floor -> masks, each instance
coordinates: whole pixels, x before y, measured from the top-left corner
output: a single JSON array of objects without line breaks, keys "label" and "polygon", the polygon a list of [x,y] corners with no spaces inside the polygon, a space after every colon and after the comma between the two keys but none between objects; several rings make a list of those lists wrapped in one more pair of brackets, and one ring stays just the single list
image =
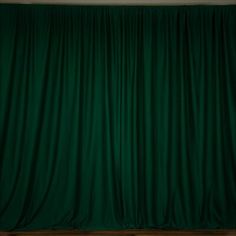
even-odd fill
[{"label": "floor", "polygon": [[205,230],[199,231],[201,230],[193,231],[180,231],[158,230],[135,230],[113,231],[91,231],[87,232],[79,231],[48,231],[26,232],[16,232],[12,233],[0,232],[0,236],[41,236],[39,235],[48,236],[68,236],[66,235],[72,236],[76,236],[76,235],[80,236],[84,235],[85,236],[104,236],[102,235],[109,236],[109,235],[116,236],[182,236],[180,235],[187,236],[193,236],[197,235],[212,236],[216,235],[219,236],[236,236],[236,229],[234,230]]}]

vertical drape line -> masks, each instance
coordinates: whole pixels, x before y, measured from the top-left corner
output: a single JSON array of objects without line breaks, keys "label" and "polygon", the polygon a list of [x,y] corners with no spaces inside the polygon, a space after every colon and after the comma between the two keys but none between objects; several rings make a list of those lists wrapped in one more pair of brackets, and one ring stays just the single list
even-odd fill
[{"label": "vertical drape line", "polygon": [[[234,128],[236,127],[236,123],[234,118],[235,112],[235,108],[234,97],[232,91],[232,86],[234,89],[234,83],[232,84],[231,85],[230,80],[231,80],[230,67],[229,55],[232,48],[231,46],[230,48],[227,42],[226,27],[226,22],[224,25],[222,20],[222,48],[223,52],[222,59],[222,68],[224,75],[226,86],[226,100],[227,98],[226,104],[227,118],[227,122],[224,123],[227,124],[229,123],[229,129],[226,129],[229,131],[228,136],[227,134],[228,138],[225,143],[229,144],[228,145],[229,152],[230,156],[235,157],[236,153],[236,148],[233,141],[236,137],[236,133]],[[230,178],[234,178],[235,180],[236,175],[234,169],[235,165],[236,167],[236,162],[235,158],[229,158],[224,162],[228,164],[225,167],[225,172],[227,177],[230,176]],[[232,190],[230,194],[232,196],[236,196],[236,183],[233,181],[229,183],[233,185]],[[229,196],[227,193],[227,202],[226,200],[227,209],[229,209],[228,202],[229,204]],[[227,18],[228,22],[231,19],[224,17],[224,21],[225,23]],[[229,181],[225,182],[226,187],[228,187]],[[236,48],[234,45],[234,49],[236,53]],[[224,112],[225,116],[226,118],[226,112]],[[236,206],[236,201],[235,204]]]},{"label": "vertical drape line", "polygon": [[[19,32],[18,27],[19,22],[17,19],[15,26],[13,45],[12,48],[13,48],[12,53],[12,61],[10,67],[11,69],[9,75],[9,82],[7,88],[8,101],[4,115],[3,122],[3,128],[1,142],[1,148],[2,152],[1,159],[1,173],[4,173],[5,166],[4,157],[7,158],[6,151],[8,147],[7,144],[8,144],[9,136],[9,129],[12,129],[12,123],[10,127],[10,122],[12,119],[11,113],[13,109],[13,103],[14,101],[13,96],[13,92],[15,87],[15,83],[16,83],[14,79],[16,75],[16,73],[14,69],[15,66],[16,68],[17,59],[16,61],[17,55],[17,37]],[[1,211],[1,215],[4,215],[8,208],[14,198],[15,186],[16,188],[17,181],[14,181],[14,182],[11,187],[11,189],[8,193],[6,198],[5,201],[1,197],[1,202],[2,207]],[[12,179],[16,180],[15,176],[19,173],[14,171],[12,175]],[[17,10],[14,12],[16,16],[14,17],[18,18],[18,12]],[[15,138],[12,143],[14,145],[16,141]],[[1,182],[4,176],[1,174]],[[5,202],[3,206],[2,204],[4,202]]]}]

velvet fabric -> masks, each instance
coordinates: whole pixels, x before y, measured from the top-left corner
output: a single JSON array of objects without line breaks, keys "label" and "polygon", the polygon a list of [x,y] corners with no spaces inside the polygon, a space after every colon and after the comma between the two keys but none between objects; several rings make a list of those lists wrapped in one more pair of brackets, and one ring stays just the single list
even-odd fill
[{"label": "velvet fabric", "polygon": [[191,229],[236,228],[236,6],[208,6],[132,7],[89,6],[0,5],[0,230],[75,229],[89,230],[143,228]]}]

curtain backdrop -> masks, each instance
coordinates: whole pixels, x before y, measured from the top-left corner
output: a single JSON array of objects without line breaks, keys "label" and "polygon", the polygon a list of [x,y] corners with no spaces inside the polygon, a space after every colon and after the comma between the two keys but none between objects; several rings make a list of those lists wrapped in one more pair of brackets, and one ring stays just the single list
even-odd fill
[{"label": "curtain backdrop", "polygon": [[109,7],[17,5],[0,5],[0,230],[61,229],[79,228],[84,230],[143,228],[172,228],[185,229],[236,228],[236,6],[152,7]]}]

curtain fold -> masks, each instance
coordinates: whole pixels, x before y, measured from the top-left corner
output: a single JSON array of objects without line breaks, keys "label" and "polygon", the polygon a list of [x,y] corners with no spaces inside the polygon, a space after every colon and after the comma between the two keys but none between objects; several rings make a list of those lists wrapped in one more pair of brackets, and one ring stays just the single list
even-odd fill
[{"label": "curtain fold", "polygon": [[16,5],[0,5],[0,230],[66,229],[76,228],[85,230],[146,228],[191,229],[236,228],[236,38],[236,6],[125,7]]}]

